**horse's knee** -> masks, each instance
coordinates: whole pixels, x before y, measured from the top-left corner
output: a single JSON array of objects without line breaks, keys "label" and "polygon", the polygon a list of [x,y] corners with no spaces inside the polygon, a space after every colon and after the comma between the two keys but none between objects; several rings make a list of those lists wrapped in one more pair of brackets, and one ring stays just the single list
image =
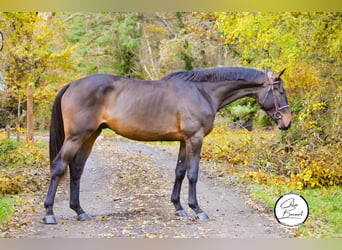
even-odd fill
[{"label": "horse's knee", "polygon": [[186,172],[186,168],[184,168],[180,166],[176,168],[175,173],[177,178],[183,179],[185,176]]},{"label": "horse's knee", "polygon": [[198,179],[198,173],[194,171],[188,171],[187,177],[190,183],[197,183]]},{"label": "horse's knee", "polygon": [[61,161],[56,159],[56,160],[53,161],[52,166],[52,170],[51,174],[52,178],[60,177],[63,176],[66,170],[66,164],[62,164],[64,163],[62,162]]}]

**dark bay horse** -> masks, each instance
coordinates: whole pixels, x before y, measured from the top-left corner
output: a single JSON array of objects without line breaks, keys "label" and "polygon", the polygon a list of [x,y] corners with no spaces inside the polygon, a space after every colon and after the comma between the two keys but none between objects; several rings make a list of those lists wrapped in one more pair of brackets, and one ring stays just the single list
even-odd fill
[{"label": "dark bay horse", "polygon": [[175,172],[176,176],[171,198],[178,216],[187,216],[180,202],[181,185],[186,173],[189,181],[189,190],[188,203],[201,221],[209,218],[199,207],[196,196],[196,186],[203,138],[211,132],[215,116],[218,110],[228,104],[240,98],[247,96],[255,98],[260,106],[278,125],[279,129],[289,129],[292,119],[281,77],[284,70],[278,73],[264,72],[253,69],[238,67],[224,67],[219,68],[174,72],[158,80],[139,80],[104,74],[92,75],[72,82],[67,85],[57,94],[53,107],[50,132],[50,146],[51,180],[45,203],[46,213],[44,220],[46,224],[56,224],[53,212],[54,199],[59,181],[64,175],[68,166],[70,171],[70,206],[77,214],[79,220],[89,220],[89,217],[80,206],[79,197],[80,179],[86,161],[89,155],[95,140],[103,128],[110,128],[118,134],[131,139],[143,141],[180,141],[180,149]]}]

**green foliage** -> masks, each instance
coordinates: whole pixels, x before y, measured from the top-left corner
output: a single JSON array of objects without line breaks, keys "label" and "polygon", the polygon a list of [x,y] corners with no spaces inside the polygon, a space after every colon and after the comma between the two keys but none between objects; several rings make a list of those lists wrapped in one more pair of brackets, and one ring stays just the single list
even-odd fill
[{"label": "green foliage", "polygon": [[14,198],[7,197],[5,198],[0,198],[0,225],[1,225],[6,222],[8,217],[11,215],[14,210],[14,206],[12,206],[16,203],[16,199]]},{"label": "green foliage", "polygon": [[179,52],[177,55],[183,62],[184,64],[183,69],[186,70],[193,70],[193,64],[192,66],[193,58],[187,54],[183,52]]},{"label": "green foliage", "polygon": [[292,229],[292,231],[295,237],[327,238],[338,238],[342,237],[342,229],[341,225],[342,217],[341,207],[342,201],[342,186],[337,186],[325,188],[320,188],[300,190],[295,190],[292,188],[271,184],[260,184],[262,185],[253,184],[248,186],[253,197],[266,203],[270,209],[274,208],[275,203],[280,196],[287,193],[294,192],[304,197],[308,202],[310,209],[308,220],[300,227]]},{"label": "green foliage", "polygon": [[139,23],[139,16],[135,14],[127,14],[119,18],[119,23],[115,24],[116,30],[116,34],[119,38],[118,50],[116,50],[115,56],[117,57],[116,61],[114,65],[118,75],[134,78],[141,78],[141,69],[137,63],[138,59],[137,60],[140,47],[140,39],[142,34],[141,29]]},{"label": "green foliage", "polygon": [[260,127],[271,127],[273,124],[271,118],[269,118],[267,114],[263,111],[262,110],[258,110],[256,113],[255,118],[256,124]]},{"label": "green foliage", "polygon": [[233,106],[229,108],[230,111],[232,115],[232,119],[233,121],[240,120],[249,120],[251,114],[256,111],[256,108],[252,107],[249,105],[244,106],[242,105],[236,105],[238,106]]},{"label": "green foliage", "polygon": [[[16,143],[14,142],[16,141],[11,140],[1,140],[0,149],[0,155],[3,156],[7,155],[9,153],[13,152],[17,147]],[[3,138],[5,139],[5,137]],[[1,160],[3,160],[2,158]]]},{"label": "green foliage", "polygon": [[230,112],[232,122],[236,122],[238,121],[243,123],[244,122],[250,121],[253,117],[257,110],[257,106],[254,100],[253,100],[245,98],[237,101],[229,105],[228,105],[226,109]]},{"label": "green foliage", "polygon": [[81,75],[89,75],[97,73],[106,73],[135,78],[142,78],[142,69],[139,63],[140,39],[141,41],[142,31],[139,14],[135,13],[80,13],[76,14],[66,13],[64,17],[68,24],[69,30],[67,37],[72,44],[78,49],[74,55],[77,69]]}]

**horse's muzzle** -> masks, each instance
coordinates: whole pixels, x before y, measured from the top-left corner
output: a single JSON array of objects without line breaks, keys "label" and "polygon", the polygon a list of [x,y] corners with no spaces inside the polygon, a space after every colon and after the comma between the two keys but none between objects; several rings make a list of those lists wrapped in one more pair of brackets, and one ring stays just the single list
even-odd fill
[{"label": "horse's muzzle", "polygon": [[284,130],[288,130],[290,128],[292,121],[292,117],[290,113],[288,114],[283,114],[281,119],[278,120],[278,125],[279,129]]}]

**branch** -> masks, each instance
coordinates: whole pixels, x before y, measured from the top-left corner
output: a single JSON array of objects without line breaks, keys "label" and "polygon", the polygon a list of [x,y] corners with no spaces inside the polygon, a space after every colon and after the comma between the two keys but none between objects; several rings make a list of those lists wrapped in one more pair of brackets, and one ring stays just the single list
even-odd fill
[{"label": "branch", "polygon": [[153,77],[148,70],[145,64],[143,65],[144,69],[148,75],[151,80],[154,80]]},{"label": "branch", "polygon": [[157,12],[156,11],[156,16],[160,19],[170,33],[175,37],[178,35],[172,30],[172,29],[167,22],[165,17],[161,14]]},{"label": "branch", "polygon": [[62,23],[65,23],[73,19],[74,17],[82,15],[81,13],[74,13],[68,17],[62,21],[64,22]]}]

